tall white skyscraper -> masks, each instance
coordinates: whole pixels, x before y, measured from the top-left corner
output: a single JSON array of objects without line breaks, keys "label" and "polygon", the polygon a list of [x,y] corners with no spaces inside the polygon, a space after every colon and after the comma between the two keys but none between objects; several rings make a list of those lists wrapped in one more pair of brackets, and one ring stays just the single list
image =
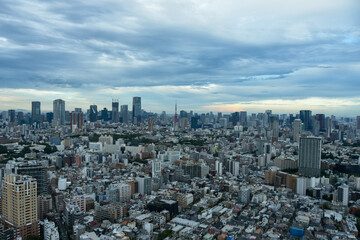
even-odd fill
[{"label": "tall white skyscraper", "polygon": [[299,142],[300,136],[301,136],[302,128],[302,123],[300,119],[295,119],[293,122],[293,139],[295,142]]},{"label": "tall white skyscraper", "polygon": [[151,194],[152,186],[152,182],[150,177],[146,176],[139,176],[141,177],[136,177],[136,181],[138,182],[138,192],[143,195],[150,194]]},{"label": "tall white skyscraper", "polygon": [[321,172],[321,138],[315,137],[308,137],[304,138],[300,138],[299,151],[299,173],[304,176],[309,177],[319,177]]},{"label": "tall white skyscraper", "polygon": [[343,206],[348,206],[349,198],[349,187],[347,185],[343,184],[344,185],[339,186],[338,191],[338,201],[342,203]]},{"label": "tall white skyscraper", "polygon": [[215,162],[215,169],[218,175],[221,176],[223,175],[223,166],[222,162],[221,162],[217,160]]},{"label": "tall white skyscraper", "polygon": [[58,126],[65,125],[65,101],[61,99],[57,99],[53,101],[53,123],[52,121],[53,126]]},{"label": "tall white skyscraper", "polygon": [[240,163],[237,161],[229,161],[229,165],[230,163],[229,168],[231,169],[229,169],[232,175],[234,176],[238,176],[240,173],[239,174],[240,168]]},{"label": "tall white skyscraper", "polygon": [[157,160],[153,160],[152,163],[152,175],[153,179],[155,177],[160,177],[161,175],[161,163],[160,161],[156,159]]}]

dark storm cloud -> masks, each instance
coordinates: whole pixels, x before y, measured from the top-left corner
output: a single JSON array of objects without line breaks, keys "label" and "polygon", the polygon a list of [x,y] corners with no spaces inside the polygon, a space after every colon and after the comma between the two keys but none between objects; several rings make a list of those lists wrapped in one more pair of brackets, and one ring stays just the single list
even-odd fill
[{"label": "dark storm cloud", "polygon": [[[354,97],[359,89],[360,35],[359,26],[360,18],[356,11],[359,7],[359,1],[328,2],[296,1],[292,4],[284,1],[276,1],[271,4],[265,1],[246,2],[242,1],[173,1],[18,1],[3,0],[0,10],[0,83],[3,88],[35,88],[40,90],[72,88],[79,92],[100,88],[172,86],[200,86],[219,85],[219,89],[209,90],[202,101],[229,102],[236,100],[277,99],[294,99],[306,97]],[[186,93],[170,92],[166,95],[187,98]]]}]

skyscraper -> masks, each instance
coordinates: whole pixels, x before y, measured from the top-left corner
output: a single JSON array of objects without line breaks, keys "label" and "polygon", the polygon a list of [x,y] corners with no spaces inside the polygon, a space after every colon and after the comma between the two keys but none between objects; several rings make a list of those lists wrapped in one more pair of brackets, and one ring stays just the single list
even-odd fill
[{"label": "skyscraper", "polygon": [[270,123],[271,135],[273,137],[279,137],[279,116],[277,115],[272,115],[271,117],[270,115],[269,125]]},{"label": "skyscraper", "polygon": [[295,142],[299,142],[300,137],[302,129],[302,123],[300,119],[295,119],[293,122],[293,139]]},{"label": "skyscraper", "polygon": [[240,114],[240,124],[243,126],[247,126],[247,112],[245,111],[241,111]]},{"label": "skyscraper", "polygon": [[121,105],[121,122],[123,123],[127,123],[129,122],[128,115],[128,105]]},{"label": "skyscraper", "polygon": [[16,113],[15,115],[15,110],[8,110],[8,119],[10,123],[15,123]]},{"label": "skyscraper", "polygon": [[31,121],[32,123],[36,122],[36,123],[40,122],[41,112],[41,110],[40,105],[41,105],[39,101],[33,101],[32,104]]},{"label": "skyscraper", "polygon": [[264,116],[264,120],[263,118],[264,122],[264,126],[266,127],[269,126],[270,117],[272,114],[272,110],[266,110]]},{"label": "skyscraper", "polygon": [[304,130],[307,131],[311,131],[313,126],[312,125],[312,111],[310,110],[301,110],[300,113],[300,118],[302,122],[304,125]]},{"label": "skyscraper", "polygon": [[81,109],[75,109],[75,111],[72,111],[71,114],[71,127],[72,131],[76,131],[74,130],[79,129],[81,130],[83,126],[84,121],[83,116],[83,111],[82,113]]},{"label": "skyscraper", "polygon": [[11,228],[15,229],[15,236],[25,239],[32,235],[35,236],[39,236],[39,224],[37,206],[37,183],[35,179],[29,176],[25,176],[14,174],[6,174],[3,182],[2,191],[2,215],[3,223],[6,229]]},{"label": "skyscraper", "polygon": [[90,122],[96,122],[97,120],[97,116],[98,112],[97,109],[97,105],[90,105],[90,111],[89,118]]},{"label": "skyscraper", "polygon": [[326,119],[324,114],[316,114],[315,118],[319,123],[319,131],[324,132],[326,129],[326,122],[325,118]]},{"label": "skyscraper", "polygon": [[135,124],[135,122],[137,123],[141,122],[141,97],[133,97],[132,114],[132,119]]},{"label": "skyscraper", "polygon": [[112,122],[114,123],[118,123],[119,121],[119,102],[117,100],[113,100],[112,103]]},{"label": "skyscraper", "polygon": [[349,187],[345,184],[344,184],[338,187],[338,201],[342,203],[343,206],[348,206],[349,198]]},{"label": "skyscraper", "polygon": [[7,173],[12,173],[20,175],[25,175],[33,177],[36,181],[37,185],[37,193],[38,195],[43,194],[47,194],[48,190],[47,181],[47,168],[41,165],[24,163],[20,163],[12,164],[10,163],[6,165]]},{"label": "skyscraper", "polygon": [[107,121],[109,120],[109,116],[107,108],[103,108],[105,109],[101,110],[101,119],[106,122]]},{"label": "skyscraper", "polygon": [[358,130],[359,128],[360,130],[360,116],[357,116],[357,126],[356,124]]},{"label": "skyscraper", "polygon": [[150,177],[146,176],[138,176],[140,177],[136,177],[136,179],[138,183],[138,192],[143,195],[147,195],[151,194],[152,186],[152,182]]},{"label": "skyscraper", "polygon": [[65,101],[61,99],[57,99],[53,101],[53,120],[52,122],[53,126],[60,126],[65,124]]},{"label": "skyscraper", "polygon": [[309,177],[319,177],[321,172],[321,138],[313,137],[308,137],[304,138],[300,138],[299,151],[299,173],[304,176]]}]

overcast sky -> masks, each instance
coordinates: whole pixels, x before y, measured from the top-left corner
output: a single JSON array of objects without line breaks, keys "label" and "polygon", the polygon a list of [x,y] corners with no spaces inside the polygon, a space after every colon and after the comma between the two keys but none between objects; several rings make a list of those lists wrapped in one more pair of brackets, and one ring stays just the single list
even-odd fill
[{"label": "overcast sky", "polygon": [[90,104],[111,108],[112,98],[117,98],[121,104],[131,104],[132,96],[142,96],[142,108],[148,111],[159,112],[163,110],[173,114],[176,99],[180,109],[199,111],[230,112],[244,110],[251,112],[262,112],[267,109],[280,113],[294,113],[301,109],[311,109],[315,113],[320,113],[353,116],[360,115],[360,0],[354,0],[198,0],[133,0],[71,0],[65,1],[1,0],[0,15],[0,109],[29,109],[33,100],[41,101],[43,111],[52,110],[52,99],[63,98],[69,111],[76,107],[89,108]]}]

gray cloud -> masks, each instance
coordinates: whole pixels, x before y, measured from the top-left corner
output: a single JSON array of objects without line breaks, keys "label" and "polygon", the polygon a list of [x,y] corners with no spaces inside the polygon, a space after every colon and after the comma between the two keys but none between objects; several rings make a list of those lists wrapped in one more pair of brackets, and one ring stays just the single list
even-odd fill
[{"label": "gray cloud", "polygon": [[[41,90],[54,89],[71,89],[80,93],[101,88],[170,86],[208,86],[212,84],[223,87],[207,92],[201,103],[210,105],[216,102],[230,102],[274,99],[297,99],[313,97],[342,98],[357,97],[359,90],[360,36],[360,18],[357,12],[360,6],[359,1],[292,1],[276,1],[270,4],[266,1],[195,1],[170,2],[166,1],[36,1],[17,1],[4,0],[0,9],[0,83],[3,88],[33,88]],[[168,92],[163,96],[187,99],[195,96],[184,93]]]}]

